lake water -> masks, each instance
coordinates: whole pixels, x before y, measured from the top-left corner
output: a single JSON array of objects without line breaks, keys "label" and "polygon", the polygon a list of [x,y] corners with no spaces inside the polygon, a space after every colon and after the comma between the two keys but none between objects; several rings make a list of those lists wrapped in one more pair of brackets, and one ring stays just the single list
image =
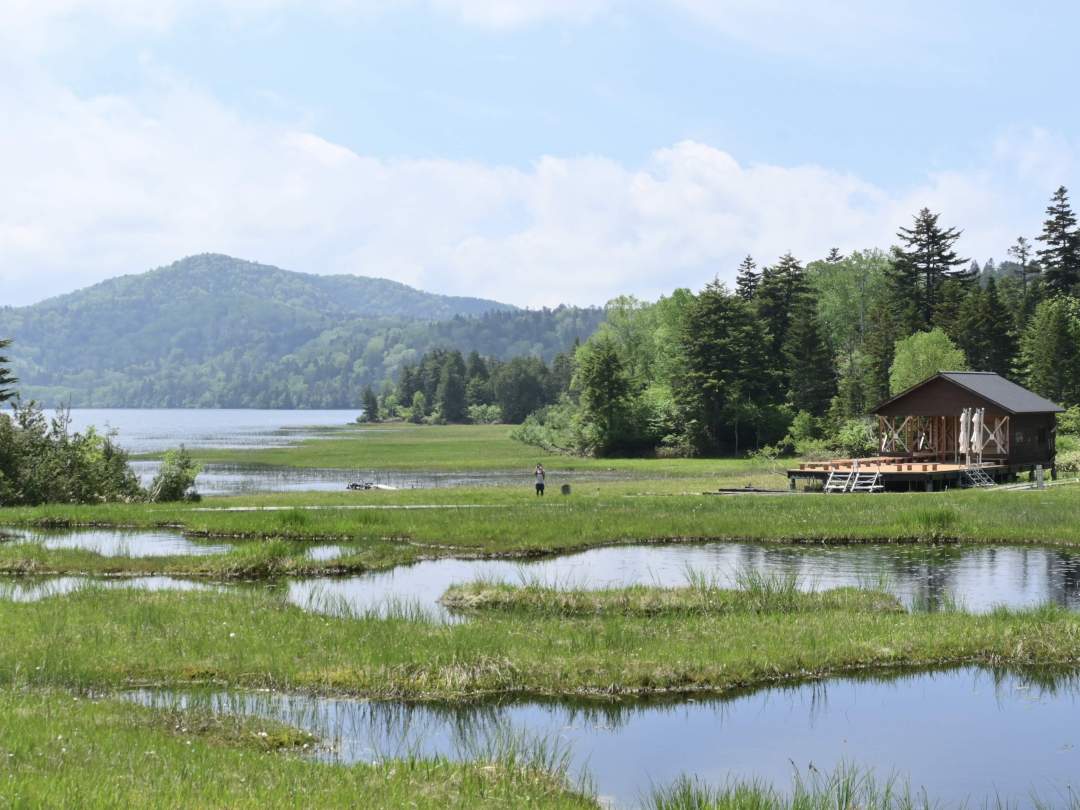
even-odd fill
[{"label": "lake water", "polygon": [[[795,576],[803,590],[853,586],[885,587],[910,607],[936,608],[955,601],[968,610],[982,613],[996,606],[1027,607],[1049,603],[1080,610],[1080,552],[1042,547],[950,545],[936,546],[906,545],[786,546],[752,543],[718,542],[614,546],[535,560],[469,560],[452,558],[426,561],[356,576],[285,580],[289,601],[304,608],[327,611],[378,612],[402,604],[416,605],[426,615],[445,620],[453,617],[437,601],[449,586],[479,580],[541,584],[555,587],[596,589],[640,584],[673,587],[686,585],[689,570],[715,581],[722,587],[735,587],[738,574],[752,570],[769,576]],[[189,538],[171,530],[82,530],[45,532],[5,528],[12,544],[31,539],[52,548],[82,548],[109,556],[201,555],[228,552],[235,544]],[[319,560],[330,560],[360,548],[359,544],[295,543],[297,553]]]},{"label": "lake water", "polygon": [[[190,449],[255,449],[289,446],[305,440],[330,436],[335,429],[352,425],[355,433],[363,430],[354,424],[361,410],[127,409],[72,409],[72,429],[84,430],[91,425],[103,431],[115,428],[119,445],[134,455],[157,453],[183,445]],[[502,485],[532,486],[531,470],[452,473],[415,471],[303,468],[207,463],[197,478],[196,488],[202,495],[236,495],[260,492],[344,491],[350,482],[368,482],[402,489]],[[627,474],[607,471],[556,473],[559,483],[623,479]],[[161,465],[156,461],[135,461],[131,465],[145,487],[150,483]]]},{"label": "lake water", "polygon": [[327,429],[354,424],[361,410],[258,410],[236,409],[72,409],[72,429],[81,430],[93,425],[100,430],[116,429],[118,444],[133,454],[157,453],[183,445],[189,448],[251,449],[286,446],[316,436]]},{"label": "lake water", "polygon": [[980,807],[996,798],[1015,808],[1033,807],[1032,793],[1056,806],[1080,788],[1080,696],[1075,676],[1039,672],[1011,674],[967,668],[952,671],[857,679],[850,678],[758,691],[717,700],[618,703],[528,702],[504,704],[422,705],[261,693],[135,693],[131,699],[159,707],[192,706],[275,719],[310,731],[335,746],[321,757],[344,764],[412,754],[474,760],[507,737],[553,741],[570,752],[573,774],[589,773],[601,798],[618,807],[634,807],[653,784],[666,785],[682,774],[692,774],[711,784],[760,779],[784,790],[790,785],[793,764],[805,774],[810,767],[829,773],[844,762],[872,770],[880,781],[893,775],[945,805]]},{"label": "lake water", "polygon": [[87,587],[96,587],[114,589],[123,588],[143,590],[192,590],[214,588],[210,584],[164,576],[152,576],[125,578],[93,578],[73,576],[69,577],[16,577],[8,578],[0,577],[0,600],[19,602],[34,602],[42,599],[66,595]]},{"label": "lake water", "polygon": [[5,533],[13,537],[15,544],[19,542],[40,544],[48,549],[80,549],[106,556],[147,557],[177,555],[202,555],[222,553],[231,550],[231,546],[225,544],[193,540],[173,531],[163,530],[125,530],[101,529],[70,531],[45,531],[21,529],[5,529]]},{"label": "lake water", "polygon": [[451,616],[437,601],[450,585],[482,580],[516,583],[533,582],[564,588],[603,588],[642,584],[669,587],[686,585],[689,570],[716,580],[722,586],[733,586],[739,572],[756,571],[767,575],[796,576],[802,589],[883,584],[909,606],[940,607],[955,599],[970,611],[984,612],[998,605],[1021,607],[1050,603],[1080,609],[1080,554],[1062,550],[1032,547],[861,545],[824,547],[780,546],[746,543],[712,543],[607,547],[535,561],[441,559],[397,567],[392,570],[342,578],[293,580],[289,584],[289,600],[301,606],[333,612],[345,604],[351,612],[378,611],[403,603],[416,604],[429,615],[445,619]]}]

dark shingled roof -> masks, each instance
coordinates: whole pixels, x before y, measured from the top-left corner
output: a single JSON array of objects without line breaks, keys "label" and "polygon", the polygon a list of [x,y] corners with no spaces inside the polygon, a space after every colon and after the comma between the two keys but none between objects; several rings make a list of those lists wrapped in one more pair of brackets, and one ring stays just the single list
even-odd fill
[{"label": "dark shingled roof", "polygon": [[1013,414],[1030,413],[1053,413],[1064,412],[1064,408],[992,372],[949,371],[941,372],[895,396],[878,406],[875,411],[907,395],[937,378],[943,378],[965,389]]}]

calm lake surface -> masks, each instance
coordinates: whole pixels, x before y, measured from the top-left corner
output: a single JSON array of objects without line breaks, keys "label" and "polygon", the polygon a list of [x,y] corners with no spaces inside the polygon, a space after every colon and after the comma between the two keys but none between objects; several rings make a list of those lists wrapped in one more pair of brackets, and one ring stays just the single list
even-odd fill
[{"label": "calm lake surface", "polygon": [[[529,562],[449,559],[422,562],[385,571],[344,578],[291,580],[288,599],[300,606],[332,612],[343,604],[353,611],[380,611],[393,604],[417,604],[426,614],[445,619],[450,614],[436,602],[450,585],[482,579],[520,584],[534,582],[562,588],[603,588],[641,584],[668,587],[687,585],[687,571],[704,574],[726,587],[733,587],[739,572],[755,571],[770,575],[795,575],[804,590],[880,584],[901,598],[906,605],[935,608],[956,600],[966,609],[982,613],[998,605],[1024,607],[1052,603],[1080,610],[1080,554],[1048,548],[953,546],[848,546],[834,547],[776,546],[748,543],[711,543],[608,547]],[[347,552],[348,546],[343,544],[324,554]]]},{"label": "calm lake surface", "polygon": [[[389,607],[408,604],[430,616],[444,620],[454,618],[437,601],[450,585],[482,580],[539,584],[562,588],[611,588],[639,584],[672,587],[686,585],[688,571],[703,575],[726,587],[735,587],[738,574],[750,571],[776,576],[795,576],[803,590],[848,586],[880,586],[899,596],[908,607],[938,608],[955,601],[968,611],[985,612],[996,606],[1027,607],[1050,603],[1080,610],[1080,551],[1037,547],[949,545],[932,547],[911,545],[783,546],[753,543],[674,543],[607,547],[545,559],[525,561],[441,559],[356,576],[295,579],[269,584],[286,590],[289,601],[303,608],[328,612],[383,612]],[[108,556],[124,555],[143,557],[224,553],[239,544],[189,538],[170,530],[113,530],[35,531],[5,528],[6,543],[39,542],[50,548],[81,548]],[[295,543],[297,553],[322,561],[343,557],[361,548],[356,544]],[[166,588],[171,581],[164,577],[159,584]],[[40,595],[51,595],[43,586]]]},{"label": "calm lake surface", "polygon": [[232,547],[224,544],[190,539],[176,532],[164,530],[142,530],[138,531],[102,529],[71,531],[47,531],[20,529],[5,529],[5,533],[15,538],[9,542],[36,543],[48,549],[80,549],[107,556],[147,557],[173,555],[203,555],[228,552]]},{"label": "calm lake surface", "polygon": [[589,773],[600,796],[618,807],[634,807],[653,784],[665,785],[686,772],[718,786],[731,779],[761,779],[785,790],[790,785],[793,764],[805,774],[809,766],[828,773],[844,762],[873,770],[880,781],[893,775],[945,805],[982,807],[984,800],[1002,799],[1008,807],[1033,807],[1032,793],[1057,806],[1080,787],[1080,693],[1075,676],[1042,673],[1010,674],[967,668],[953,671],[860,679],[843,679],[753,692],[724,699],[658,703],[587,704],[562,702],[441,706],[249,693],[135,693],[131,699],[159,707],[194,706],[279,720],[311,731],[334,746],[320,756],[343,764],[413,754],[469,759],[498,748],[507,736],[558,742],[572,757],[574,775]]},{"label": "calm lake surface", "polygon": [[253,449],[285,446],[318,436],[321,430],[353,424],[361,410],[257,410],[235,409],[73,409],[71,413],[73,429],[81,430],[92,425],[100,430],[116,429],[118,443],[132,454],[156,453],[183,445],[189,448]]},{"label": "calm lake surface", "polygon": [[[616,546],[530,561],[440,559],[355,576],[294,579],[273,585],[286,588],[289,601],[305,608],[333,612],[345,607],[349,612],[383,611],[389,606],[408,604],[435,618],[452,618],[437,601],[450,585],[481,580],[539,584],[561,588],[611,588],[639,584],[672,587],[686,585],[688,572],[700,573],[723,587],[735,587],[738,574],[751,571],[774,576],[795,576],[803,590],[848,586],[884,587],[912,607],[938,608],[955,601],[968,610],[982,613],[996,606],[1027,607],[1049,603],[1080,610],[1080,551],[1037,547],[949,545],[932,547],[909,545],[789,546],[733,542],[696,544],[686,543]],[[170,530],[100,530],[48,531],[5,529],[6,543],[39,542],[50,548],[80,548],[108,556],[148,557],[174,555],[201,555],[228,552],[239,544],[189,538]],[[343,557],[361,548],[356,544],[295,543],[297,553],[322,561]]]},{"label": "calm lake surface", "polygon": [[34,577],[0,577],[0,599],[17,602],[34,602],[42,599],[69,594],[86,587],[98,587],[114,589],[123,588],[146,590],[198,590],[219,587],[210,584],[164,576],[150,576],[112,579],[67,576],[42,578]]},{"label": "calm lake surface", "polygon": [[[256,449],[289,446],[305,440],[331,436],[334,429],[352,426],[355,433],[363,430],[354,424],[361,410],[125,409],[72,409],[72,429],[83,430],[92,425],[100,430],[116,429],[118,443],[134,455],[157,453],[184,445],[190,449]],[[261,492],[344,491],[350,482],[367,482],[401,489],[470,486],[518,485],[527,488],[532,484],[532,469],[508,472],[492,471],[456,473],[351,469],[300,468],[208,463],[197,478],[196,487],[202,495],[236,495]],[[557,473],[555,483],[626,479],[628,474],[603,471]],[[131,464],[145,487],[161,467],[158,461],[136,461]]]}]

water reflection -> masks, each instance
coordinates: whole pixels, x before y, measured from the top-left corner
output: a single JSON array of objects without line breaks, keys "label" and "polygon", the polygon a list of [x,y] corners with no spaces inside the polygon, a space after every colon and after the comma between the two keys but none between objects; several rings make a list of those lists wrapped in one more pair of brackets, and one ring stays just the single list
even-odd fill
[{"label": "water reflection", "polygon": [[796,575],[803,589],[849,586],[885,587],[910,607],[934,609],[957,603],[969,611],[985,612],[999,605],[1026,607],[1049,603],[1080,609],[1080,554],[1065,550],[1025,547],[862,545],[825,547],[777,546],[749,543],[708,543],[610,547],[530,562],[450,559],[427,561],[386,571],[339,579],[295,580],[289,583],[289,600],[296,604],[332,612],[346,606],[351,612],[385,611],[387,605],[414,604],[427,615],[446,620],[451,616],[437,601],[451,584],[482,580],[521,583],[533,582],[564,588],[603,588],[642,584],[670,587],[686,585],[688,569],[703,574],[725,585],[734,583],[737,573],[751,570],[770,575]]},{"label": "water reflection", "polygon": [[474,759],[479,752],[496,750],[507,735],[555,742],[569,748],[575,776],[587,770],[600,792],[620,806],[631,807],[652,784],[666,784],[685,772],[717,785],[731,779],[760,779],[782,787],[788,784],[792,765],[829,771],[846,761],[909,780],[913,788],[925,788],[931,798],[951,805],[997,797],[1016,807],[1030,806],[1033,791],[1052,800],[1075,788],[1080,766],[1080,688],[1074,673],[989,671],[967,668],[945,672],[841,679],[735,695],[722,700],[616,703],[535,702],[469,705],[426,705],[249,693],[136,693],[135,700],[160,707],[194,706],[276,719],[311,731],[334,745],[321,756],[344,763],[410,755]]},{"label": "water reflection", "polygon": [[47,531],[23,529],[6,529],[12,538],[11,542],[34,543],[51,550],[80,549],[106,556],[146,557],[178,555],[203,555],[224,553],[231,550],[231,546],[190,539],[175,531],[161,530],[130,530],[98,529],[71,531]]},{"label": "water reflection", "polygon": [[[196,479],[196,487],[202,495],[234,495],[264,492],[293,492],[308,491],[345,492],[349,483],[364,482],[396,489],[423,489],[457,487],[528,486],[534,481],[529,470],[442,473],[438,472],[284,467],[257,465],[206,463]],[[563,471],[549,471],[549,479],[572,484],[587,481],[628,480],[634,476],[624,472],[602,471]],[[148,485],[160,468],[159,461],[135,461],[132,466],[144,486]]]},{"label": "water reflection", "polygon": [[118,579],[79,577],[38,577],[0,578],[0,600],[19,602],[35,602],[47,598],[69,594],[85,588],[129,589],[150,590],[186,590],[206,589],[214,587],[208,584],[164,576],[147,576]]},{"label": "water reflection", "polygon": [[[451,584],[483,580],[515,583],[535,583],[564,588],[613,588],[639,584],[673,587],[686,585],[689,570],[725,586],[734,586],[738,573],[756,571],[768,576],[795,576],[804,589],[862,586],[882,587],[900,597],[906,606],[933,609],[957,603],[968,611],[985,612],[999,605],[1027,607],[1048,603],[1080,609],[1080,553],[1061,549],[998,546],[920,545],[782,546],[752,543],[669,544],[616,546],[532,561],[439,559],[351,577],[294,579],[283,582],[289,601],[307,609],[343,613],[385,612],[389,606],[413,605],[422,614],[445,621],[453,618],[437,601]],[[188,538],[170,530],[81,530],[54,532],[5,529],[12,537],[0,542],[8,547],[37,542],[49,549],[80,548],[110,556],[204,555],[228,552],[239,545]],[[363,549],[362,543],[312,544],[293,543],[296,555],[325,563]]]}]

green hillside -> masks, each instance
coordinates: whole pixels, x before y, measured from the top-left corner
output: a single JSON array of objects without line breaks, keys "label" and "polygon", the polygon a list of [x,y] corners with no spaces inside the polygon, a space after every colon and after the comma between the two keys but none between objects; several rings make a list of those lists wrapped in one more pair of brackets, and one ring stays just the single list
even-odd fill
[{"label": "green hillside", "polygon": [[524,311],[489,300],[434,295],[389,280],[350,276],[320,276],[293,272],[210,253],[193,257],[147,273],[117,278],[27,307],[0,309],[0,334],[16,339],[11,351],[23,396],[53,404],[68,402],[77,407],[355,407],[364,384],[379,384],[428,349],[443,344],[500,357],[530,353],[547,358],[594,331],[602,316],[599,310]]}]

